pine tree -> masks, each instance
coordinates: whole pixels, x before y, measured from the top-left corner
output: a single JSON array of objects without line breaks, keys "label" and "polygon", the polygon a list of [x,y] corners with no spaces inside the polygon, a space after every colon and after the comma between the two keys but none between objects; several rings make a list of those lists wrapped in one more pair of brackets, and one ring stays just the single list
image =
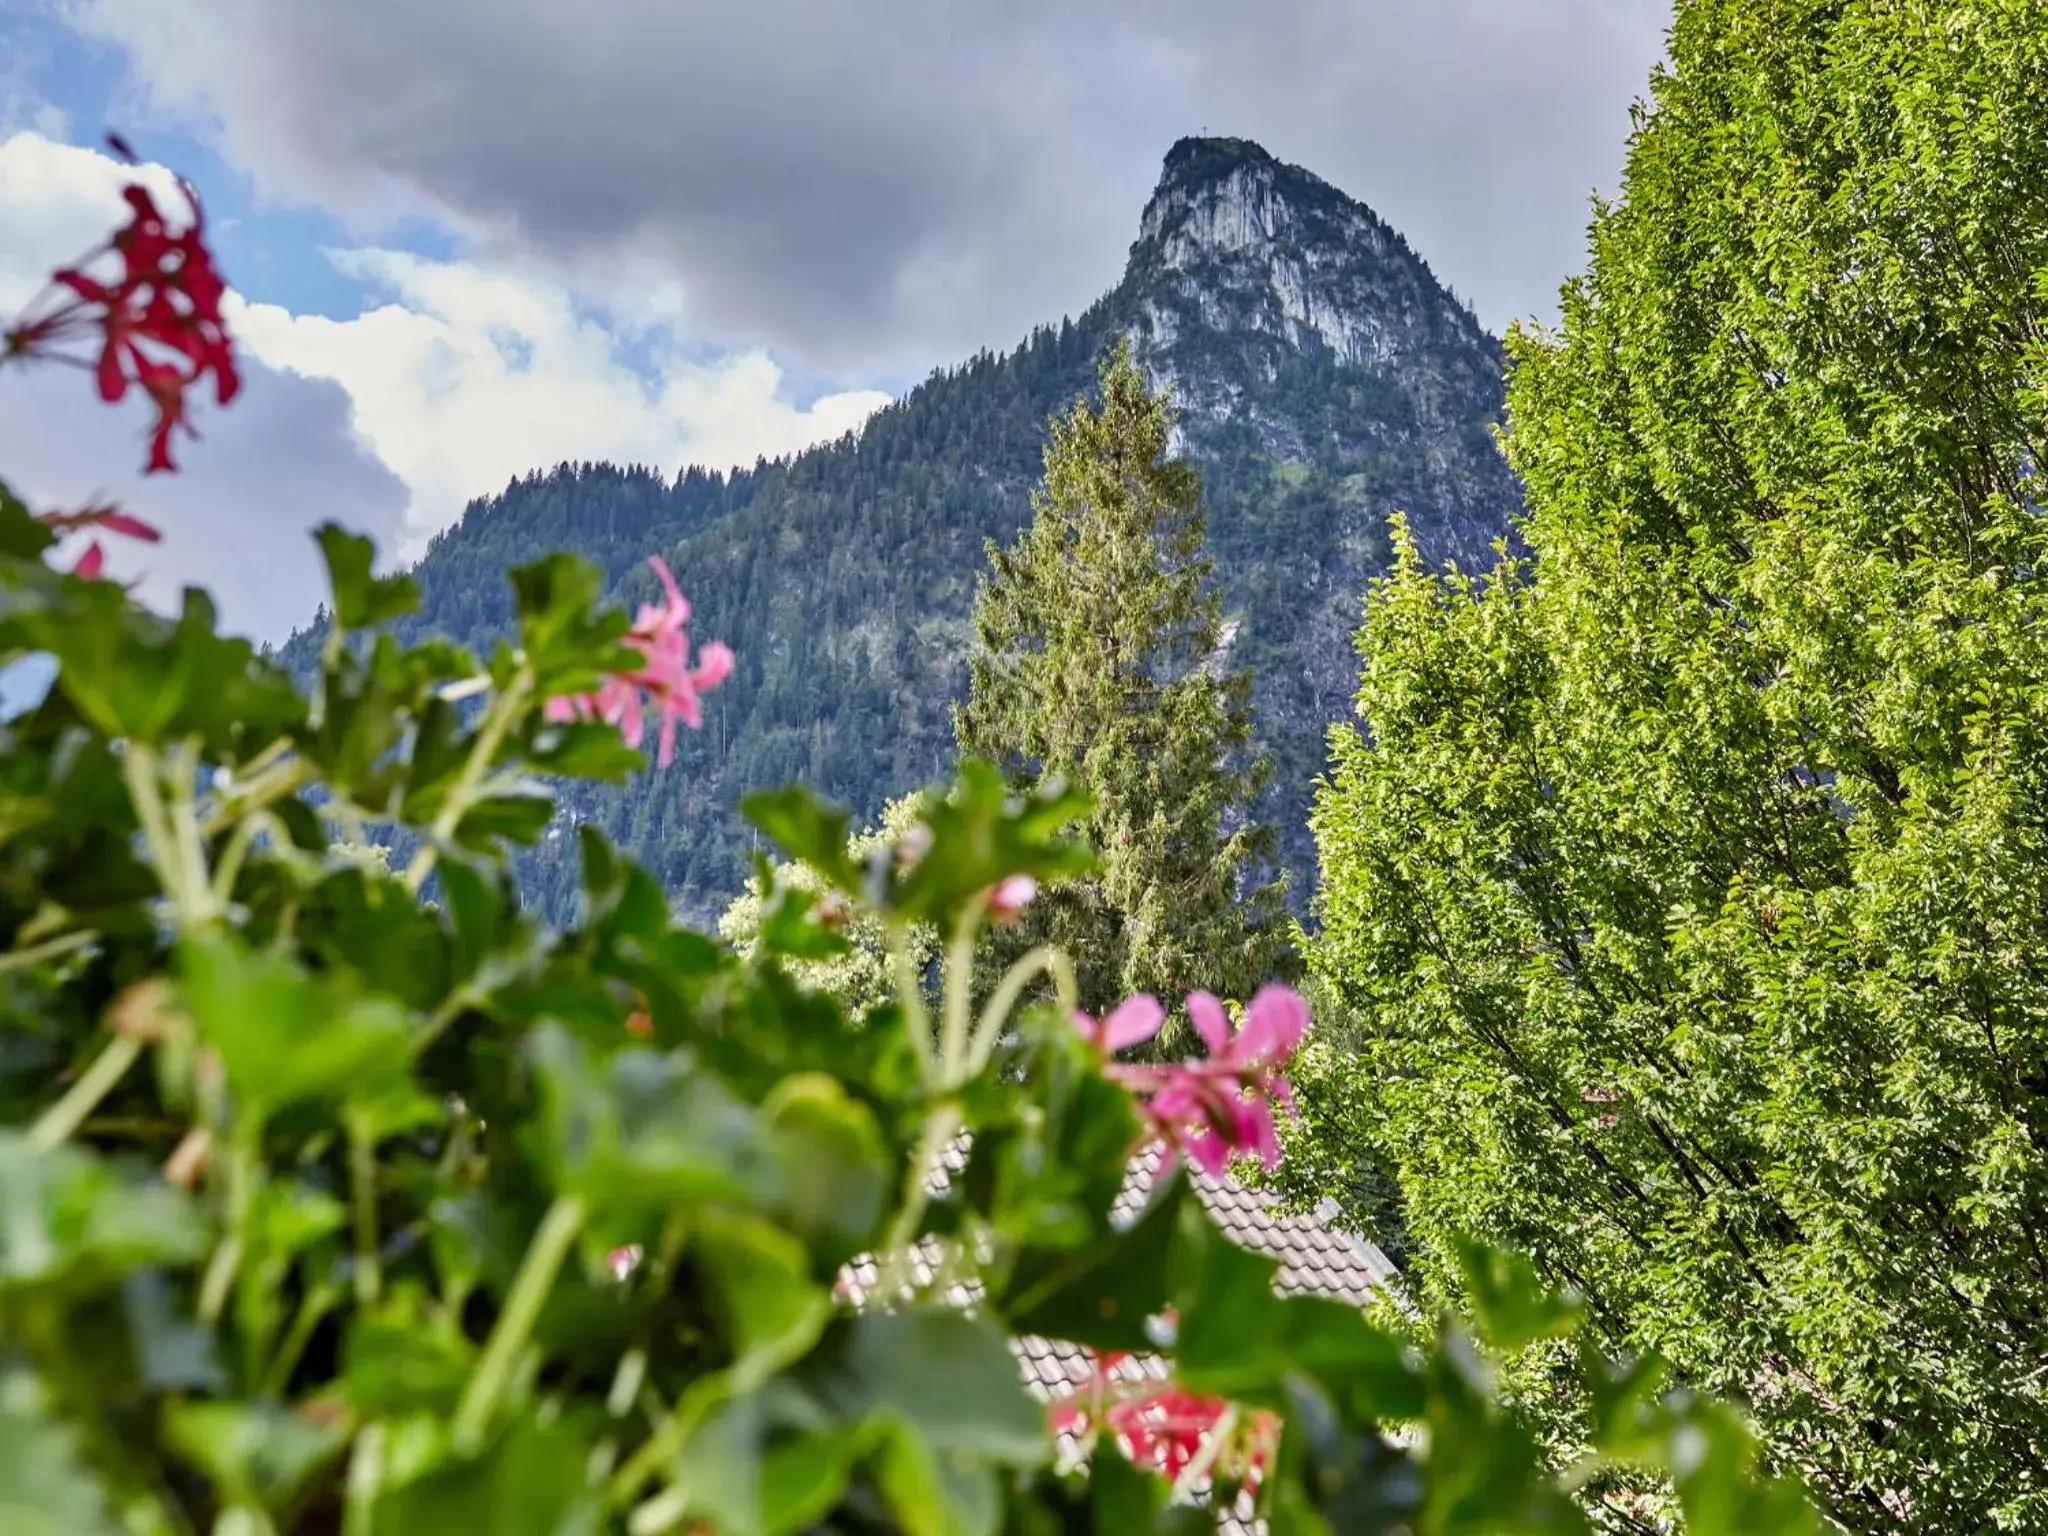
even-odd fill
[{"label": "pine tree", "polygon": [[993,760],[1018,779],[1058,772],[1085,787],[1098,801],[1088,831],[1105,864],[1096,878],[1049,893],[1034,904],[1019,941],[1053,940],[1077,958],[1083,1005],[1100,1009],[1137,990],[1172,999],[1194,987],[1241,1000],[1288,962],[1290,954],[1283,909],[1284,881],[1271,875],[1273,833],[1246,813],[1270,768],[1250,751],[1249,673],[1227,668],[1229,633],[1206,556],[1200,475],[1170,451],[1172,419],[1166,399],[1150,391],[1126,344],[1118,343],[1102,365],[1099,408],[1082,399],[1053,423],[1031,525],[1010,550],[989,546],[991,566],[977,593],[970,698],[954,714],[961,751]]}]

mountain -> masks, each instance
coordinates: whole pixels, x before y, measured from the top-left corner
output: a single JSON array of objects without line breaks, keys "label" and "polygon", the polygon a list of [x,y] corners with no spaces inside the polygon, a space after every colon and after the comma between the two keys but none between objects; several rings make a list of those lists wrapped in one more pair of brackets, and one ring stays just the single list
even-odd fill
[{"label": "mountain", "polygon": [[[508,622],[503,567],[559,547],[599,560],[624,601],[652,595],[644,558],[663,553],[694,603],[694,633],[733,645],[739,670],[707,703],[706,729],[682,746],[675,767],[619,790],[577,790],[523,872],[541,904],[560,916],[574,889],[567,824],[594,821],[666,879],[685,909],[706,916],[743,884],[754,839],[732,809],[743,792],[797,777],[871,816],[888,798],[944,774],[951,757],[949,706],[965,685],[970,610],[987,540],[1011,541],[1026,523],[1048,417],[1088,387],[1109,340],[1125,333],[1156,383],[1171,385],[1181,411],[1180,442],[1205,471],[1211,548],[1231,611],[1232,659],[1253,669],[1259,736],[1277,757],[1269,806],[1301,896],[1314,866],[1305,818],[1329,723],[1347,717],[1357,674],[1352,640],[1365,584],[1388,560],[1387,515],[1405,510],[1428,557],[1484,565],[1520,503],[1490,432],[1502,409],[1502,351],[1397,233],[1362,204],[1245,140],[1196,138],[1172,146],[1119,283],[1080,316],[1040,328],[1009,354],[984,353],[934,376],[840,441],[730,474],[692,468],[670,481],[651,469],[582,463],[534,473],[471,505],[416,567],[426,601],[417,625],[478,645]],[[284,657],[303,664],[318,646],[318,624],[291,640]]]}]

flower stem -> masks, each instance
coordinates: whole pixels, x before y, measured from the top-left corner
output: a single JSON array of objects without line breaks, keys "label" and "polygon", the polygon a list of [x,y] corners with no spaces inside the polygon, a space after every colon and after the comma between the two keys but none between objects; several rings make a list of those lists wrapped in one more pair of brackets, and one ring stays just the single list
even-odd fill
[{"label": "flower stem", "polygon": [[947,952],[944,981],[944,1010],[940,1051],[940,1083],[947,1091],[959,1087],[967,1078],[968,1031],[972,1005],[973,962],[976,939],[987,901],[986,893],[963,911]]},{"label": "flower stem", "polygon": [[928,1076],[935,1071],[936,1046],[922,987],[922,977],[910,951],[909,934],[899,924],[891,924],[888,931],[888,946],[900,1004],[906,1024]]},{"label": "flower stem", "polygon": [[144,1040],[138,1035],[117,1033],[59,1101],[44,1112],[29,1132],[30,1144],[38,1150],[48,1150],[67,1140],[100,1102],[115,1087],[143,1052]]},{"label": "flower stem", "polygon": [[553,1202],[531,1242],[485,1350],[459,1404],[451,1433],[457,1451],[471,1454],[480,1446],[484,1433],[569,1249],[584,1222],[585,1206],[581,1197],[560,1195]]},{"label": "flower stem", "polygon": [[356,1258],[354,1277],[354,1291],[358,1306],[368,1307],[376,1301],[382,1285],[378,1253],[375,1143],[368,1126],[358,1117],[351,1117],[349,1128],[351,1191]]},{"label": "flower stem", "polygon": [[1209,1473],[1220,1457],[1228,1436],[1234,1430],[1237,1411],[1235,1405],[1226,1405],[1202,1443],[1174,1483],[1170,1499],[1179,1500],[1190,1498],[1194,1490]]},{"label": "flower stem", "polygon": [[478,730],[469,756],[430,828],[428,836],[406,869],[402,881],[416,895],[434,866],[440,848],[452,835],[465,815],[505,736],[524,705],[532,686],[530,669],[523,665],[518,676],[491,704]]},{"label": "flower stem", "polygon": [[95,930],[80,930],[58,936],[0,956],[0,974],[24,968],[59,957],[90,944],[98,935]]},{"label": "flower stem", "polygon": [[368,1536],[373,1527],[374,1506],[384,1478],[384,1425],[373,1423],[362,1427],[356,1437],[346,1481],[343,1536]]},{"label": "flower stem", "polygon": [[1063,1013],[1072,1013],[1078,1005],[1076,978],[1069,958],[1055,946],[1047,945],[1030,951],[1009,968],[983,1009],[967,1054],[966,1074],[969,1078],[982,1071],[1000,1038],[1002,1029],[1027,986],[1041,973],[1053,978],[1058,1003]]},{"label": "flower stem", "polygon": [[295,1311],[293,1318],[271,1359],[263,1381],[263,1395],[273,1398],[284,1398],[299,1360],[319,1324],[340,1298],[337,1287],[321,1282],[308,1289]]},{"label": "flower stem", "polygon": [[906,1181],[901,1208],[883,1244],[878,1263],[878,1292],[887,1300],[903,1285],[907,1276],[910,1250],[921,1218],[930,1201],[932,1179],[946,1150],[961,1127],[962,1115],[958,1105],[950,1101],[936,1106],[928,1117]]}]

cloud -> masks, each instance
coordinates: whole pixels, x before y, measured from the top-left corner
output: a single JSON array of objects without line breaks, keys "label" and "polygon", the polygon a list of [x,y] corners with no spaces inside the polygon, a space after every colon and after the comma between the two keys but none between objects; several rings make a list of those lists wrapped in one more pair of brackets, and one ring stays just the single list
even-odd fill
[{"label": "cloud", "polygon": [[827,395],[800,409],[782,396],[782,372],[760,351],[698,362],[668,319],[591,311],[558,284],[460,262],[435,262],[397,251],[370,249],[333,253],[344,270],[390,300],[346,321],[290,313],[273,305],[242,305],[231,320],[247,351],[277,369],[340,384],[354,404],[354,429],[410,489],[404,555],[414,555],[472,499],[535,467],[566,460],[601,459],[675,469],[688,462],[727,466],[776,455],[852,430],[889,399],[873,391]]},{"label": "cloud", "polygon": [[144,409],[136,404],[111,409],[99,403],[87,379],[68,370],[18,371],[0,379],[0,464],[16,489],[37,508],[73,508],[110,498],[160,528],[163,542],[151,545],[106,539],[109,574],[142,582],[139,595],[154,606],[174,611],[187,584],[209,589],[228,629],[262,640],[279,641],[311,617],[327,586],[310,530],[330,519],[369,534],[388,550],[399,538],[407,488],[364,451],[349,428],[349,398],[333,383],[290,377],[257,364],[247,370],[243,394],[228,411],[209,412],[200,424],[205,439],[181,446],[179,474],[142,477]]},{"label": "cloud", "polygon": [[1131,0],[1116,6],[1061,0],[1018,6],[995,0],[751,0],[745,5],[676,5],[663,0],[436,0],[84,0],[86,24],[126,47],[137,80],[163,108],[207,130],[274,195],[314,199],[368,221],[424,212],[454,224],[491,252],[544,260],[568,286],[619,295],[650,267],[681,278],[694,334],[790,348],[814,366],[864,372],[921,369],[1079,307],[1112,283],[1163,151],[1176,135],[1201,130],[1250,136],[1376,205],[1492,323],[1550,308],[1558,282],[1580,264],[1587,194],[1619,169],[1631,101],[1661,50],[1666,0]]},{"label": "cloud", "polygon": [[[607,459],[674,470],[691,461],[723,466],[790,451],[854,428],[888,398],[874,391],[828,394],[801,407],[789,400],[783,372],[761,351],[706,357],[679,330],[673,292],[649,283],[632,306],[593,307],[556,282],[529,273],[372,248],[328,253],[381,301],[347,320],[308,315],[231,296],[225,312],[247,365],[244,394],[225,412],[202,400],[204,442],[182,448],[178,476],[140,477],[147,410],[137,401],[109,411],[73,371],[55,367],[0,377],[0,472],[48,506],[73,505],[108,494],[166,528],[163,546],[113,552],[117,573],[147,568],[144,596],[168,602],[187,580],[210,587],[235,625],[274,639],[309,617],[323,590],[307,530],[328,518],[372,534],[386,554],[409,560],[472,499],[533,468],[562,460]],[[120,217],[119,188],[134,173],[103,155],[24,132],[0,142],[0,314],[21,310],[42,289],[50,269],[97,246]],[[169,173],[151,166],[138,173],[162,198],[176,197]]]}]

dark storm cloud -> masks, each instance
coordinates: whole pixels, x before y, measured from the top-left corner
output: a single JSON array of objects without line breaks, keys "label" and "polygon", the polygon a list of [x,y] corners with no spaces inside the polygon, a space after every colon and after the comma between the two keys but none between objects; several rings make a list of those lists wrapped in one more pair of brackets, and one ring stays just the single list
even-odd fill
[{"label": "dark storm cloud", "polygon": [[152,546],[108,538],[109,572],[125,580],[142,574],[141,597],[160,609],[173,609],[187,584],[210,590],[226,629],[260,640],[280,641],[310,617],[327,592],[311,530],[329,519],[372,535],[385,551],[396,542],[407,497],[404,485],[362,451],[351,434],[349,398],[336,384],[281,374],[245,359],[243,392],[228,411],[214,410],[204,397],[194,414],[204,440],[177,442],[179,474],[141,476],[148,411],[136,400],[111,409],[93,399],[88,380],[69,368],[0,375],[0,454],[13,485],[37,508],[73,508],[109,497],[161,529],[163,541]]},{"label": "dark storm cloud", "polygon": [[1026,6],[999,0],[739,0],[722,6],[655,0],[90,0],[93,25],[127,45],[138,75],[162,100],[216,124],[229,152],[269,186],[365,209],[421,206],[602,286],[630,271],[672,273],[687,286],[694,323],[715,338],[772,341],[818,367],[851,371],[929,364],[1084,304],[1113,281],[1164,148],[1179,134],[1204,129],[1253,137],[1377,206],[1493,324],[1549,308],[1557,283],[1578,265],[1589,190],[1614,178],[1632,100],[1657,54],[1669,6],[1649,0],[1047,0]]}]

